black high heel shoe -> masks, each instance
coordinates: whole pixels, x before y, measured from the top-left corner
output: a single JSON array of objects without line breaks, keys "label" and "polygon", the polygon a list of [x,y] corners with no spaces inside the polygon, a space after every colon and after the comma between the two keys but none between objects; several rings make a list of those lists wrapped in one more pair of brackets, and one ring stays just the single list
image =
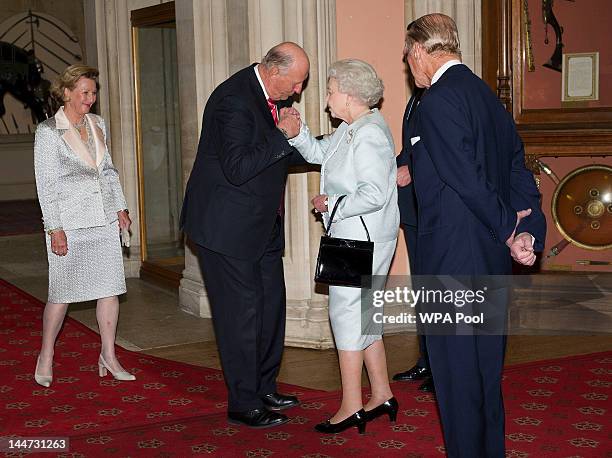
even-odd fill
[{"label": "black high heel shoe", "polygon": [[319,432],[332,434],[339,433],[354,426],[358,428],[359,434],[365,434],[366,422],[365,417],[366,413],[362,408],[359,411],[338,423],[331,423],[329,419],[326,421],[315,426],[315,430]]},{"label": "black high heel shoe", "polygon": [[365,411],[365,417],[366,421],[371,421],[380,416],[386,414],[388,414],[390,422],[396,422],[397,414],[399,407],[398,403],[395,397],[393,397],[388,400],[374,408],[368,411]]}]

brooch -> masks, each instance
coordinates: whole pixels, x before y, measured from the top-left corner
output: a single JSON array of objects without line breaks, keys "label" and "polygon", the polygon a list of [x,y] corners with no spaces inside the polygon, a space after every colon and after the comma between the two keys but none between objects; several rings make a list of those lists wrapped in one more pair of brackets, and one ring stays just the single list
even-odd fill
[{"label": "brooch", "polygon": [[354,130],[352,129],[351,128],[348,132],[348,137],[346,143],[348,144],[352,141],[354,133]]}]

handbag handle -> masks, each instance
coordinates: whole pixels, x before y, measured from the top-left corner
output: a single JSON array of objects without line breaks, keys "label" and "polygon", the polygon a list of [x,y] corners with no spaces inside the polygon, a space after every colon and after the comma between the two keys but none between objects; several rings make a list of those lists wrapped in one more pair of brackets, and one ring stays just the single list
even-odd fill
[{"label": "handbag handle", "polygon": [[[347,195],[341,195],[337,200],[332,211],[330,218],[329,224],[324,235],[329,236],[331,229],[332,223],[339,204],[346,196]],[[361,215],[359,217],[364,228],[366,233],[368,242],[371,242],[369,232],[365,223]]]}]

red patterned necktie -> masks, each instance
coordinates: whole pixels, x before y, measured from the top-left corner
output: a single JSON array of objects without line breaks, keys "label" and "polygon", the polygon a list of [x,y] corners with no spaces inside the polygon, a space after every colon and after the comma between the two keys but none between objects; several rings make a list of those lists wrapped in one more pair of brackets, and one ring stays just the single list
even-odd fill
[{"label": "red patterned necktie", "polygon": [[[271,112],[275,125],[277,125],[279,121],[278,116],[277,107],[273,100],[269,98],[267,100],[268,106]],[[277,214],[280,216],[284,216],[284,188],[281,197],[281,201],[279,206],[277,210]]]},{"label": "red patterned necktie", "polygon": [[268,106],[271,112],[275,125],[277,125],[279,121],[278,116],[277,107],[273,100],[269,98],[267,100]]}]

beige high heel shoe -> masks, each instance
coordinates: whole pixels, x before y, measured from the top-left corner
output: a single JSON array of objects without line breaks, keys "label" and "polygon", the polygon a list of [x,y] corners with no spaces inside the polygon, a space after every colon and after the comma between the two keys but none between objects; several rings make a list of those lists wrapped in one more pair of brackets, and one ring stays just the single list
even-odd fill
[{"label": "beige high heel shoe", "polygon": [[131,374],[126,371],[122,371],[114,372],[109,366],[106,362],[100,353],[98,362],[99,370],[99,376],[102,377],[106,376],[109,371],[116,380],[125,381],[133,381],[137,378],[132,374]]},{"label": "beige high heel shoe", "polygon": [[38,372],[38,368],[40,360],[40,356],[38,356],[35,371],[34,378],[36,382],[37,383],[42,386],[46,387],[50,387],[50,386],[52,382],[53,376],[47,376],[39,375]]}]

